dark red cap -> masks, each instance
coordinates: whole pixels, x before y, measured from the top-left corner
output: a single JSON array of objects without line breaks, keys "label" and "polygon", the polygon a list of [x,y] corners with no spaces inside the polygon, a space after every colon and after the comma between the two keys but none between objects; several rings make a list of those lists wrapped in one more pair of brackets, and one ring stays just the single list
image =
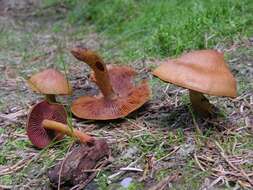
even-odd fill
[{"label": "dark red cap", "polygon": [[63,135],[52,130],[45,129],[42,125],[42,120],[47,119],[59,122],[66,124],[67,122],[67,115],[65,110],[63,106],[59,104],[50,104],[46,101],[42,101],[34,106],[28,116],[27,127],[26,125],[27,134],[29,138],[33,145],[39,148],[43,148],[47,146],[53,139],[57,139],[58,140],[62,139]]}]

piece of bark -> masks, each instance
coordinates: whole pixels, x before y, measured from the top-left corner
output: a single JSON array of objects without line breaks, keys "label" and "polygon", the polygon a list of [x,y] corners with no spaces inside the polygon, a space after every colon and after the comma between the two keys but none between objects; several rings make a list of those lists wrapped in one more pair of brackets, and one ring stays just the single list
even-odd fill
[{"label": "piece of bark", "polygon": [[75,148],[68,154],[66,158],[55,166],[48,172],[48,176],[52,186],[57,187],[59,180],[59,174],[61,171],[61,181],[60,179],[61,186],[66,186],[70,187],[75,185],[82,184],[86,181],[91,181],[91,179],[89,179],[94,177],[93,173],[95,171],[87,172],[87,170],[97,169],[95,168],[98,164],[99,166],[99,161],[105,157],[109,157],[109,149],[108,145],[105,140],[95,140],[93,145],[82,144],[78,147]]}]

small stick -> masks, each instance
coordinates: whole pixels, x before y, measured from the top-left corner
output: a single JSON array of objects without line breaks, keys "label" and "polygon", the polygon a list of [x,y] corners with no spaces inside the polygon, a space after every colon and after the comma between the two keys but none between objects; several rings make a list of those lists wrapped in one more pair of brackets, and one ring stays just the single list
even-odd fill
[{"label": "small stick", "polygon": [[223,149],[216,140],[215,142],[216,146],[220,149],[221,152],[220,153],[221,155],[231,168],[232,168],[236,171],[240,172],[242,175],[242,176],[246,178],[249,183],[253,186],[253,182],[242,168],[239,169],[236,167],[230,162],[225,154],[224,150]]},{"label": "small stick", "polygon": [[220,176],[214,180],[208,187],[207,189],[210,189],[214,187],[212,186],[214,186],[221,181],[223,181],[224,180],[224,176]]},{"label": "small stick", "polygon": [[10,122],[14,123],[18,123],[18,121],[12,118],[8,117],[8,115],[0,114],[0,119],[4,120],[8,120]]},{"label": "small stick", "polygon": [[206,156],[197,156],[197,158],[205,161],[212,162],[212,163],[216,161],[211,158]]},{"label": "small stick", "polygon": [[5,185],[1,185],[0,183],[0,190],[7,189],[13,189],[13,186]]},{"label": "small stick", "polygon": [[7,174],[11,174],[18,171],[18,170],[22,168],[27,164],[26,161],[32,157],[34,156],[32,155],[31,154],[28,158],[21,160],[14,165],[12,166],[7,166],[6,168],[2,169],[1,173],[0,171],[0,176],[7,175]]},{"label": "small stick", "polygon": [[170,156],[176,152],[177,152],[177,150],[181,147],[179,146],[178,146],[173,149],[175,150],[173,150],[169,153],[166,155],[155,161],[156,163]]},{"label": "small stick", "polygon": [[[126,171],[120,171],[118,172],[113,174],[109,176],[108,175],[108,179],[111,179],[109,180],[113,179],[113,178],[118,176],[119,175],[120,175]],[[136,160],[130,163],[127,167],[132,167],[133,166],[143,158],[143,155],[141,156]]]},{"label": "small stick", "polygon": [[119,169],[122,171],[132,171],[139,172],[143,172],[143,169],[132,167],[124,167]]},{"label": "small stick", "polygon": [[[67,158],[67,156],[66,156],[62,162],[60,167],[58,179],[58,183],[57,190],[60,190],[61,186],[61,177],[63,166],[64,165]],[[66,155],[69,153],[73,145],[73,142],[69,147],[67,151]]]},{"label": "small stick", "polygon": [[202,171],[206,171],[200,163],[197,157],[196,153],[195,151],[194,156],[195,160],[197,164]]}]

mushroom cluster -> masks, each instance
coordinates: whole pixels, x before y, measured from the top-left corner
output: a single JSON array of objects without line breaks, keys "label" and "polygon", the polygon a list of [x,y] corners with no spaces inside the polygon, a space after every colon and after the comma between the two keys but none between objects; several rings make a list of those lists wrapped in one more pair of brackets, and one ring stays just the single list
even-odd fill
[{"label": "mushroom cluster", "polygon": [[63,105],[57,103],[55,95],[71,95],[72,90],[70,85],[63,74],[58,71],[54,69],[47,69],[32,76],[31,76],[28,82],[29,85],[35,92],[43,94],[47,97],[42,101],[33,106],[33,107],[28,115],[28,118],[26,128],[28,137],[34,146],[38,148],[43,148],[49,145],[51,141],[55,139],[58,140],[62,139],[64,135],[74,136],[82,142],[92,142],[93,138],[75,129],[73,130],[67,126],[67,114],[65,109]]},{"label": "mushroom cluster", "polygon": [[[95,96],[82,96],[73,101],[71,106],[71,110],[74,115],[80,119],[103,120],[110,120],[124,117],[136,110],[146,103],[149,99],[151,94],[148,82],[144,80],[135,85],[134,79],[137,73],[133,68],[125,66],[106,65],[99,55],[90,49],[78,46],[71,50],[72,55],[77,59],[87,64],[92,70],[90,80],[96,83],[100,90],[99,94]],[[236,81],[225,62],[223,54],[213,50],[200,50],[187,53],[175,59],[168,59],[160,62],[160,65],[153,71],[153,75],[164,81],[189,89],[189,93],[191,104],[194,110],[205,116],[212,115],[214,107],[203,94],[219,96],[225,96],[233,98],[237,96]],[[26,127],[28,136],[32,143],[39,148],[43,148],[49,144],[53,139],[57,140],[62,139],[65,134],[77,138],[81,143],[94,142],[94,138],[76,129],[71,128],[67,124],[67,114],[64,106],[57,102],[56,95],[71,95],[73,90],[63,74],[54,69],[47,69],[32,76],[28,81],[28,83],[32,90],[45,95],[45,99],[34,106],[30,111]]]},{"label": "mushroom cluster", "polygon": [[[74,101],[71,107],[71,110],[75,116],[83,119],[106,120],[121,118],[126,116],[140,107],[149,100],[150,94],[150,90],[147,81],[142,81],[139,85],[135,85],[133,81],[136,73],[132,68],[124,66],[106,66],[101,58],[94,52],[88,49],[80,47],[77,47],[72,49],[71,53],[78,59],[88,64],[92,69],[91,80],[97,84],[101,92],[98,96],[83,96]],[[54,69],[47,69],[31,76],[27,82],[34,92],[45,95],[45,100],[44,100],[33,106],[29,114],[26,128],[28,137],[32,143],[34,145],[39,148],[44,148],[54,139],[58,140],[62,139],[65,134],[76,138],[81,142],[86,143],[90,143],[94,142],[94,138],[76,129],[70,128],[67,124],[67,114],[64,106],[58,103],[56,99],[56,95],[71,95],[72,89],[69,83],[63,74]]]},{"label": "mushroom cluster", "polygon": [[[34,146],[38,148],[43,148],[47,146],[54,140],[61,140],[66,135],[73,137],[83,144],[74,150],[67,156],[66,161],[62,161],[49,172],[49,178],[52,184],[59,187],[59,185],[66,184],[76,185],[83,181],[89,181],[96,176],[90,175],[85,171],[96,169],[99,161],[110,153],[108,145],[104,139],[98,139],[85,133],[69,125],[67,112],[65,107],[57,101],[56,95],[72,95],[72,90],[71,86],[62,73],[54,69],[47,69],[30,77],[27,82],[34,92],[45,95],[45,99],[33,106],[28,116],[26,128],[28,137]],[[111,120],[125,117],[145,104],[150,99],[151,93],[147,80],[143,80],[138,83],[134,82],[137,73],[133,68],[125,66],[106,65],[100,56],[95,52],[89,49],[79,46],[72,49],[71,52],[76,59],[85,63],[91,68],[90,80],[98,86],[100,93],[95,96],[82,96],[73,101],[71,107],[71,112],[80,119],[101,120]],[[162,80],[179,86],[189,90],[190,101],[193,109],[194,110],[204,116],[212,116],[214,109],[214,105],[210,103],[204,94],[219,96],[225,96],[233,98],[237,96],[236,81],[225,62],[223,54],[213,50],[200,50],[187,53],[175,59],[168,59],[161,61],[159,66],[152,72],[154,76],[158,77]],[[62,173],[65,175],[62,178],[62,184],[58,184]]]}]

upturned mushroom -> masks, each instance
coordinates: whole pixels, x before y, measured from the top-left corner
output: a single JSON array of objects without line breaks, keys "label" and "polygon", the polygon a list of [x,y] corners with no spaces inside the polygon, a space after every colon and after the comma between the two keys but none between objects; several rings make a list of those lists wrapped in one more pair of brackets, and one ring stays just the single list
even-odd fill
[{"label": "upturned mushroom", "polygon": [[194,110],[200,113],[204,116],[211,116],[214,110],[214,107],[203,94],[218,96],[225,96],[233,98],[237,97],[236,83],[235,79],[231,73],[224,59],[224,55],[214,50],[200,50],[187,53],[176,59],[162,61],[160,66],[159,66],[153,71],[153,75],[157,76],[162,80],[166,82],[172,83],[190,90],[189,93],[191,103]]},{"label": "upturned mushroom", "polygon": [[107,120],[121,118],[126,116],[130,113],[139,108],[146,102],[149,100],[150,90],[147,81],[143,81],[138,85],[134,86],[133,79],[136,73],[132,68],[124,66],[123,67],[117,66],[106,66],[102,59],[94,52],[86,48],[80,47],[75,47],[71,51],[75,58],[88,64],[93,71],[92,77],[95,82],[99,88],[102,94],[93,97],[91,96],[85,96],[81,97],[74,101],[71,108],[73,113],[78,117],[84,119],[103,120]]},{"label": "upturned mushroom", "polygon": [[82,132],[75,129],[71,130],[67,125],[67,115],[63,106],[59,104],[51,104],[46,101],[42,101],[34,106],[31,110],[28,116],[28,120],[27,122],[26,129],[28,137],[34,146],[40,148],[44,148],[54,139],[58,140],[62,139],[64,135],[68,135],[76,138],[80,141],[84,143],[90,142],[91,143],[94,139],[90,136]]},{"label": "upturned mushroom", "polygon": [[63,74],[60,72],[54,69],[46,69],[30,77],[27,81],[32,90],[38,93],[44,94],[46,96],[46,100],[50,102],[54,103],[56,102],[55,95],[69,95],[73,92],[70,85]]}]

